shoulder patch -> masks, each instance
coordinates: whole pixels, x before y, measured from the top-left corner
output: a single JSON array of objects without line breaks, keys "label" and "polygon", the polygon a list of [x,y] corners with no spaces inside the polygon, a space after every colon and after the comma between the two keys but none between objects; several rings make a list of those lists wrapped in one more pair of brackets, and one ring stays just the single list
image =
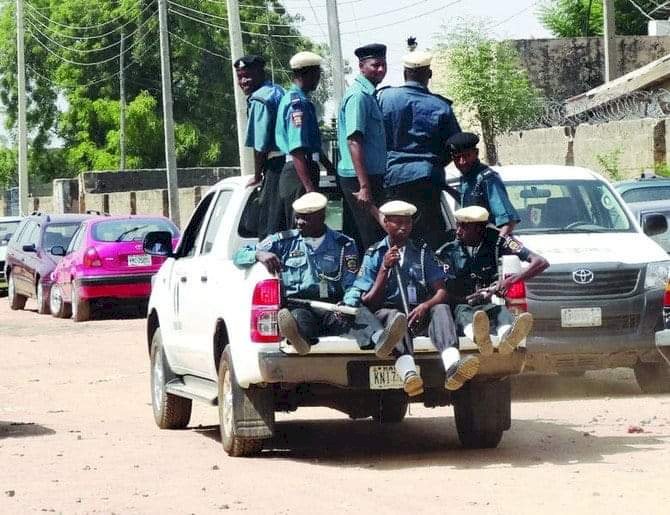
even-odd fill
[{"label": "shoulder patch", "polygon": [[354,273],[358,272],[359,268],[358,257],[357,255],[353,255],[345,257],[345,265],[348,271]]},{"label": "shoulder patch", "polygon": [[519,253],[524,247],[522,243],[514,238],[510,236],[506,236],[503,240],[502,244],[503,248],[504,248],[515,254]]},{"label": "shoulder patch", "polygon": [[288,230],[277,233],[277,239],[276,241],[297,237],[298,233],[298,231],[294,229],[292,230]]}]

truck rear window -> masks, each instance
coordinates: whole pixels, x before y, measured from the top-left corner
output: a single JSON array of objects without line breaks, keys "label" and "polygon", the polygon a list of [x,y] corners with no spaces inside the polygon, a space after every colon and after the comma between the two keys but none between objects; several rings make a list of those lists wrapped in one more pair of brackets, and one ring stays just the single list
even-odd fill
[{"label": "truck rear window", "polygon": [[113,242],[143,240],[146,234],[153,231],[170,231],[174,237],[179,236],[176,227],[167,221],[160,219],[148,219],[134,218],[126,220],[112,220],[99,222],[94,225],[92,229],[92,236],[94,240],[101,242]]}]

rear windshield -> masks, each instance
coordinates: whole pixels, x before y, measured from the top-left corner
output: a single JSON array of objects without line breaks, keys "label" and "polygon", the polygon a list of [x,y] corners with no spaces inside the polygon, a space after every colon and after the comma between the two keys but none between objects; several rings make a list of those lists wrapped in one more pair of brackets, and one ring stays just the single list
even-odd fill
[{"label": "rear windshield", "polygon": [[41,247],[48,251],[55,246],[61,246],[66,249],[68,246],[74,234],[82,222],[71,222],[67,223],[56,223],[48,225],[45,228]]},{"label": "rear windshield", "polygon": [[21,221],[8,221],[0,222],[0,242],[5,242],[9,240],[16,230],[20,222]]},{"label": "rear windshield", "polygon": [[520,215],[521,221],[515,232],[519,234],[550,233],[633,232],[634,228],[626,213],[613,193],[605,183],[593,180],[583,181],[555,181],[511,182],[506,183],[510,200]]},{"label": "rear windshield", "polygon": [[117,242],[124,241],[143,240],[147,233],[155,231],[167,231],[171,232],[174,238],[178,235],[176,227],[168,221],[161,219],[130,219],[126,220],[112,220],[99,222],[94,225],[92,229],[92,236],[94,240],[102,242]]},{"label": "rear windshield", "polygon": [[641,202],[661,200],[666,200],[670,199],[670,186],[657,186],[655,187],[644,187],[628,190],[621,194],[623,199],[627,202]]}]

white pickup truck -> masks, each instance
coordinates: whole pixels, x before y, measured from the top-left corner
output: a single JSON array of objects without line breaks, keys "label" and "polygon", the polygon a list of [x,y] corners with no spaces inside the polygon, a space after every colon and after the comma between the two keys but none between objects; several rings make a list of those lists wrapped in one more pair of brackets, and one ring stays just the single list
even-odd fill
[{"label": "white pickup truck", "polygon": [[[298,356],[277,332],[277,312],[280,307],[280,284],[260,263],[246,270],[233,265],[232,256],[240,246],[256,242],[249,222],[255,206],[253,189],[246,187],[247,177],[224,179],[208,192],[194,211],[177,248],[173,252],[168,234],[150,233],[145,240],[145,251],[169,256],[154,280],[148,310],[147,341],[151,362],[152,405],[157,426],[164,429],[187,427],[193,399],[219,407],[222,446],[232,457],[258,453],[273,435],[276,411],[293,411],[302,406],[326,406],[342,411],[354,419],[372,417],[381,423],[400,422],[406,414],[408,401],[390,360],[379,360],[372,351],[361,351],[355,341],[339,337],[322,337],[307,356]],[[444,389],[444,370],[438,355],[428,337],[415,338],[416,361],[425,384],[425,394],[411,399],[430,407],[454,405],[455,420],[461,444],[472,448],[495,447],[510,424],[510,375],[521,372],[526,351],[522,346],[511,355],[481,356],[481,369],[475,379],[455,393]],[[473,342],[461,339],[461,352],[478,352]],[[452,227],[453,218],[443,198],[444,217]]]}]

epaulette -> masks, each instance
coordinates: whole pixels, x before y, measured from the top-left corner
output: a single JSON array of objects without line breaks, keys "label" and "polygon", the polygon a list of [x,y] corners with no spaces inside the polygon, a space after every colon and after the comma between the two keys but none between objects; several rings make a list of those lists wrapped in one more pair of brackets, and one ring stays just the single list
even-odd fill
[{"label": "epaulette", "polygon": [[377,96],[383,91],[390,89],[393,86],[387,85],[377,89],[376,88],[374,95]]},{"label": "epaulette", "polygon": [[442,100],[448,104],[450,107],[453,103],[453,101],[436,93],[430,92],[430,94]]},{"label": "epaulette", "polygon": [[298,236],[300,232],[296,229],[292,229],[290,230],[286,230],[279,233],[277,233],[277,241],[280,241],[286,239],[294,238]]},{"label": "epaulette", "polygon": [[334,231],[336,234],[336,241],[341,244],[345,246],[346,246],[350,245],[354,243],[354,240],[348,236],[338,231]]},{"label": "epaulette", "polygon": [[371,255],[382,246],[385,244],[385,239],[383,239],[369,247],[366,252],[366,255]]},{"label": "epaulette", "polygon": [[439,247],[435,253],[436,256],[439,257],[443,255],[444,253],[448,251],[453,247],[457,245],[459,240],[453,240],[455,241],[448,242]]}]

